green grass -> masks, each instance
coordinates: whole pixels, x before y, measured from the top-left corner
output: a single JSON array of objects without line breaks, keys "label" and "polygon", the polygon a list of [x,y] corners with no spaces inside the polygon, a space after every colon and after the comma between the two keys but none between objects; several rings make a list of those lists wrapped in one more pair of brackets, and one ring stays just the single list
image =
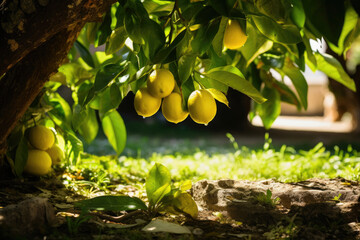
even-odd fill
[{"label": "green grass", "polygon": [[[279,148],[274,149],[270,138],[266,138],[262,148],[251,148],[244,146],[239,147],[234,138],[228,133],[228,140],[222,143],[208,141],[194,143],[199,140],[158,138],[140,137],[130,138],[128,146],[124,154],[119,157],[111,155],[101,157],[90,154],[84,154],[80,163],[75,167],[71,167],[72,172],[80,172],[84,180],[69,181],[68,185],[78,188],[86,186],[87,195],[97,191],[109,191],[119,184],[124,186],[124,191],[127,191],[125,186],[130,185],[140,189],[140,195],[148,172],[155,162],[163,163],[170,171],[174,181],[178,183],[189,179],[193,182],[203,179],[235,179],[250,180],[273,179],[285,182],[294,182],[316,177],[325,178],[343,177],[347,179],[359,181],[360,175],[360,153],[350,146],[344,149],[337,147],[327,149],[321,142],[309,150],[294,149],[294,147],[283,145]],[[95,152],[99,149],[100,154],[111,149],[105,140],[98,139],[91,151]]]}]

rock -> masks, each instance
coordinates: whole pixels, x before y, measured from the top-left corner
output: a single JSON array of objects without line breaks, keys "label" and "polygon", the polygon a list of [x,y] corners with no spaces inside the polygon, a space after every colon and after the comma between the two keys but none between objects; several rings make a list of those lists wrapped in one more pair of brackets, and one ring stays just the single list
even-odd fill
[{"label": "rock", "polygon": [[[346,222],[356,222],[360,212],[360,188],[356,182],[348,181],[341,178],[328,180],[324,179],[312,179],[296,183],[282,183],[271,180],[266,180],[254,182],[243,180],[244,181],[224,180],[203,180],[198,182],[193,185],[192,192],[193,198],[200,207],[212,211],[219,211],[235,220],[250,224],[258,223],[263,224],[270,224],[279,220],[284,214],[284,212],[265,204],[257,198],[261,193],[266,195],[267,189],[272,192],[272,199],[279,198],[279,202],[285,210],[305,216],[321,215],[322,212],[327,212],[325,218],[329,218],[333,220],[340,217],[346,219]],[[339,201],[333,199],[341,194]]]},{"label": "rock", "polygon": [[42,234],[46,233],[48,228],[56,226],[59,223],[56,217],[55,212],[53,207],[47,200],[47,199],[37,197],[25,200],[17,204],[7,206],[1,209],[0,210],[0,237],[6,237],[2,239],[13,238],[16,236],[24,236],[29,237],[38,234]]}]

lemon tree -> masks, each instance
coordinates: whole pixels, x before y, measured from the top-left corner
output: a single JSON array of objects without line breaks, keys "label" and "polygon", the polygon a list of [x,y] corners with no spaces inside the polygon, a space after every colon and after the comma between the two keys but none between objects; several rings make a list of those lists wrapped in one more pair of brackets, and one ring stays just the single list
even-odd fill
[{"label": "lemon tree", "polygon": [[[80,32],[66,59],[60,59],[63,64],[58,67],[57,71],[49,70],[43,90],[35,99],[17,126],[13,125],[3,134],[7,139],[7,158],[18,175],[23,171],[28,153],[27,129],[40,125],[50,127],[57,132],[56,140],[61,139],[65,157],[69,164],[77,164],[83,149],[83,140],[89,144],[95,139],[101,127],[117,154],[121,154],[126,142],[126,129],[122,117],[116,110],[126,96],[130,93],[135,95],[134,107],[140,116],[149,117],[157,113],[162,101],[162,113],[169,122],[180,122],[188,111],[192,120],[201,124],[211,124],[211,120],[216,118],[216,102],[228,104],[227,95],[229,87],[246,95],[254,102],[248,117],[260,116],[266,128],[270,127],[279,114],[281,102],[293,104],[300,110],[308,108],[308,85],[303,73],[306,66],[323,72],[355,92],[355,82],[334,57],[313,50],[310,43],[322,37],[333,52],[345,56],[352,43],[360,34],[359,4],[352,0],[340,1],[280,0],[268,1],[264,0],[248,1],[232,0],[224,1],[204,0],[200,1],[184,0],[157,1],[153,0],[111,1],[112,5],[108,8],[99,2],[99,11],[105,12],[101,22],[88,22]],[[72,91],[72,103],[67,102],[57,91],[62,85]],[[9,39],[3,46],[22,49],[21,41],[16,42],[19,46]],[[0,75],[0,84],[5,84],[13,74]],[[284,82],[286,76],[295,88],[290,88]],[[37,146],[41,149],[49,148],[45,142]],[[9,70],[15,63],[5,65]],[[278,73],[281,77],[276,79],[273,73]],[[77,9],[84,6],[72,6]],[[33,84],[22,84],[26,87]],[[6,18],[5,12],[1,17]]]}]

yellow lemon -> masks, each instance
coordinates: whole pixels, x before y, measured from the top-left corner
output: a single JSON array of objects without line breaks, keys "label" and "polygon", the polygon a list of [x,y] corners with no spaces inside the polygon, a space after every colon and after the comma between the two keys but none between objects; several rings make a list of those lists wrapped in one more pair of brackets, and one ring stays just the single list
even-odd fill
[{"label": "yellow lemon", "polygon": [[185,120],[189,114],[189,113],[183,110],[182,105],[182,97],[179,93],[175,92],[174,92],[170,94],[170,95],[163,99],[162,107],[162,111],[163,115],[167,121],[171,122],[176,124]]},{"label": "yellow lemon", "polygon": [[39,126],[32,127],[29,132],[29,141],[32,146],[38,149],[42,150],[46,150],[50,148],[54,143],[55,141],[55,137],[53,132],[48,128],[47,127],[38,125]]},{"label": "yellow lemon", "polygon": [[60,147],[58,145],[54,144],[52,147],[45,151],[50,155],[52,161],[52,165],[56,165],[60,163],[64,158],[64,153]]},{"label": "yellow lemon", "polygon": [[51,168],[52,162],[51,158],[47,152],[40,150],[29,150],[28,153],[28,158],[25,166],[24,171],[30,174],[39,176],[44,175],[50,172]]},{"label": "yellow lemon", "polygon": [[153,96],[158,98],[162,98],[166,97],[171,94],[175,86],[175,80],[173,75],[169,70],[165,69],[157,69],[152,72],[147,80],[147,86],[149,93]]},{"label": "yellow lemon", "polygon": [[153,115],[159,110],[161,103],[161,98],[158,98],[154,97],[149,93],[147,88],[141,88],[136,92],[134,102],[134,106],[136,111],[138,115],[145,117],[149,117]]},{"label": "yellow lemon", "polygon": [[223,41],[225,47],[229,49],[237,49],[243,46],[245,43],[247,39],[247,37],[241,27],[238,21],[234,20],[229,20],[228,24],[225,30]]},{"label": "yellow lemon", "polygon": [[199,90],[196,90],[191,93],[188,100],[188,108],[190,115],[191,118],[197,123],[206,125],[215,117],[217,110],[215,99],[213,97],[207,90],[203,89]]}]

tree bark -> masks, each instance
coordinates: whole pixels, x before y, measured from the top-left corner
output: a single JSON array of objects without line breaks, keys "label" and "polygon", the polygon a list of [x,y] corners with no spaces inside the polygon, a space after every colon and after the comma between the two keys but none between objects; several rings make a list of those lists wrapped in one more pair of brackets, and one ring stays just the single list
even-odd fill
[{"label": "tree bark", "polygon": [[100,20],[103,13],[107,11],[111,5],[116,0],[74,0],[76,1],[64,0],[60,1],[56,0],[14,0],[6,1],[3,0],[3,4],[0,8],[0,20],[1,24],[0,35],[0,139],[0,155],[6,152],[6,139],[35,98],[39,93],[51,74],[55,72],[61,63],[63,63],[78,34],[86,22]]}]

